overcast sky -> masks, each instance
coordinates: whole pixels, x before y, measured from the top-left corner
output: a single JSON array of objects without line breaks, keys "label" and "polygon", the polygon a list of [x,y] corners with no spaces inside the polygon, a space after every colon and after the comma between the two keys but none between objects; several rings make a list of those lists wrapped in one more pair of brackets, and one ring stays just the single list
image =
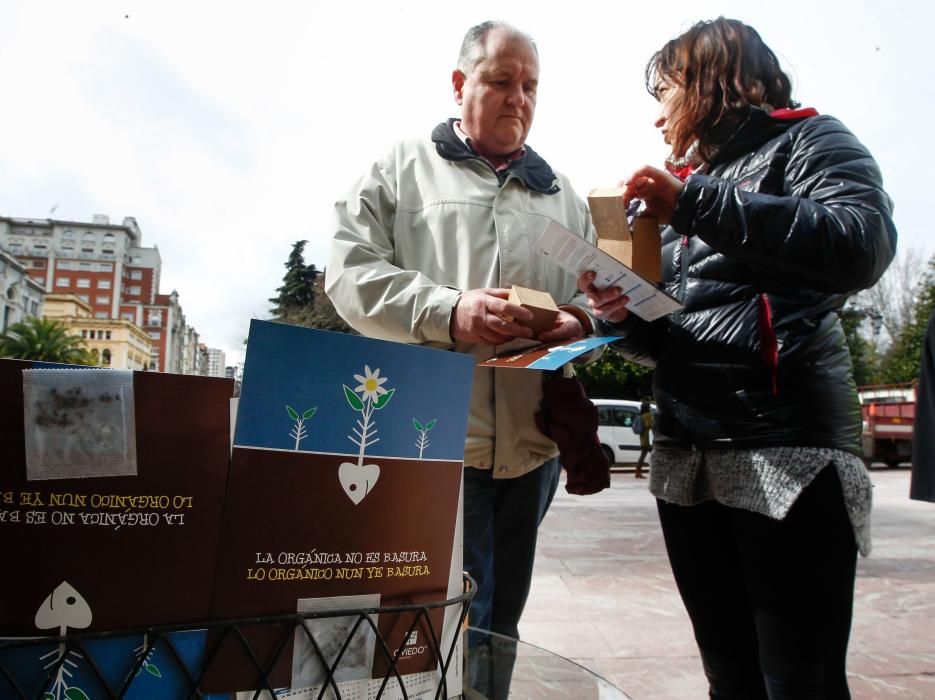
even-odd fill
[{"label": "overcast sky", "polygon": [[177,289],[184,312],[205,343],[228,352],[228,364],[240,359],[250,317],[266,318],[293,242],[307,238],[306,262],[326,265],[333,201],[398,137],[428,133],[435,124],[456,113],[449,80],[465,29],[485,19],[506,19],[533,35],[539,46],[542,70],[537,115],[528,142],[556,168],[568,174],[581,195],[598,186],[611,186],[641,164],[659,164],[667,153],[653,125],[657,105],[643,88],[643,68],[654,50],[698,20],[725,14],[755,26],[792,76],[795,96],[805,105],[839,117],[866,144],[880,163],[895,209],[901,247],[929,257],[935,249],[923,203],[931,200],[932,140],[922,132],[935,125],[935,82],[930,59],[935,2],[832,2],[789,0],[772,3],[709,1],[543,3],[507,1],[448,4],[421,1],[211,3],[193,1],[54,2],[3,0],[0,12],[0,216],[46,218],[89,221],[94,213],[137,218],[145,246],[158,246],[163,262],[162,293]]}]

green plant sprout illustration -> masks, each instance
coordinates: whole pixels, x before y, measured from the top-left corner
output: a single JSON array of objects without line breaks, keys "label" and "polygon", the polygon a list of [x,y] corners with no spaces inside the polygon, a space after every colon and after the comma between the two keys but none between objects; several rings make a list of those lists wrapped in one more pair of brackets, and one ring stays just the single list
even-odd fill
[{"label": "green plant sprout illustration", "polygon": [[[92,620],[92,612],[86,601],[69,583],[63,582],[47,597],[37,612],[35,618],[36,627],[43,630],[58,628],[60,636],[65,636],[68,628],[83,629],[88,627]],[[73,649],[66,654],[66,645],[62,641],[57,648],[40,657],[40,661],[51,659],[44,667],[45,671],[57,665],[56,675],[51,691],[43,693],[41,700],[90,700],[87,694],[78,686],[69,686],[67,679],[71,678],[78,664],[73,658],[84,659],[83,655]]]},{"label": "green plant sprout illustration", "polygon": [[149,646],[147,642],[149,636],[144,634],[143,641],[141,645],[134,650],[138,659],[142,656],[143,660],[136,672],[135,676],[139,676],[144,670],[151,675],[161,679],[162,675],[160,670],[150,661],[155,651],[155,646]]},{"label": "green plant sprout illustration", "polygon": [[354,436],[348,435],[348,439],[359,447],[357,464],[346,462],[339,466],[339,479],[345,491],[354,504],[358,505],[373,487],[379,477],[380,469],[376,464],[364,465],[364,457],[366,448],[378,442],[377,430],[372,420],[374,411],[384,408],[395,394],[395,389],[387,389],[382,386],[387,380],[386,376],[381,379],[379,367],[372,372],[369,365],[365,365],[364,375],[353,375],[360,384],[353,390],[343,384],[345,397],[351,408],[360,413],[362,418],[357,420],[357,427],[353,429]]},{"label": "green plant sprout illustration", "polygon": [[437,419],[433,419],[424,425],[414,418],[413,419],[413,424],[416,430],[419,431],[419,436],[417,440],[414,444],[419,450],[419,458],[422,458],[424,450],[429,444],[427,433],[434,428],[437,422]]},{"label": "green plant sprout illustration", "polygon": [[296,422],[290,431],[290,436],[295,439],[294,450],[298,451],[301,440],[308,436],[305,427],[305,421],[312,418],[317,411],[317,407],[309,408],[300,415],[297,411],[290,406],[286,405],[287,412],[290,418]]}]

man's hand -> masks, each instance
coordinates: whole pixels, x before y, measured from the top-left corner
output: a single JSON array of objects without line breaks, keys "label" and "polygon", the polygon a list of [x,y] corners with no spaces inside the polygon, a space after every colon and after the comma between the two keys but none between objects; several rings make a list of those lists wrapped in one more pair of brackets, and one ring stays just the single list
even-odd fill
[{"label": "man's hand", "polygon": [[678,198],[684,188],[684,183],[666,171],[649,166],[643,166],[619,185],[624,188],[624,202],[627,207],[633,198],[639,198],[646,204],[647,214],[656,217],[660,223],[666,224],[670,223],[675,210]]},{"label": "man's hand", "polygon": [[585,293],[587,297],[594,316],[602,320],[615,323],[623,321],[629,316],[629,310],[624,306],[629,302],[629,298],[622,295],[622,290],[618,287],[609,287],[603,290],[596,289],[593,284],[595,273],[591,271],[587,271],[578,278],[577,283],[579,290]]},{"label": "man's hand", "polygon": [[545,343],[583,337],[584,331],[579,320],[572,314],[561,309],[556,320],[556,325],[550,330],[540,334],[536,339]]},{"label": "man's hand", "polygon": [[504,317],[532,321],[533,313],[519,305],[507,301],[511,290],[499,288],[486,288],[463,292],[452,313],[450,332],[453,339],[475,344],[496,345],[508,342],[516,338],[532,338],[532,330]]}]

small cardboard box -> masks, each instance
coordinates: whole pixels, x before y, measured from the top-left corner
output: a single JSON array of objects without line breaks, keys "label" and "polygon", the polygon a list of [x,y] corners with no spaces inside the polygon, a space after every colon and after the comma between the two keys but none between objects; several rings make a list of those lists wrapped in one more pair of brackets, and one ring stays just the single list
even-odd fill
[{"label": "small cardboard box", "polygon": [[511,290],[508,301],[519,305],[531,311],[534,316],[532,321],[527,322],[514,319],[519,324],[530,328],[536,336],[553,328],[558,315],[559,310],[553,299],[549,293],[514,285]]},{"label": "small cardboard box", "polygon": [[652,217],[638,217],[634,219],[632,230],[628,222],[626,208],[624,204],[622,188],[599,188],[591,191],[587,199],[598,238],[598,247],[608,253],[647,280],[657,284],[661,279],[661,239],[657,220]]}]

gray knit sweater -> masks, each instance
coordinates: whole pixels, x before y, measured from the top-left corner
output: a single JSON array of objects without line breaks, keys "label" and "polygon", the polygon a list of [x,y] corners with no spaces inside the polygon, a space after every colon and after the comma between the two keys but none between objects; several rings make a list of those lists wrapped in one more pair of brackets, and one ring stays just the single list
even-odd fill
[{"label": "gray knit sweater", "polygon": [[842,488],[845,506],[852,525],[859,552],[866,557],[871,551],[870,518],[872,499],[872,483],[863,461],[855,455],[843,451],[826,448],[782,447],[751,450],[688,450],[667,448],[657,444],[651,458],[650,491],[656,497],[667,502],[687,506],[710,500],[732,507],[758,513],[780,521],[786,516],[796,499],[822,469],[830,463],[835,465]]}]

